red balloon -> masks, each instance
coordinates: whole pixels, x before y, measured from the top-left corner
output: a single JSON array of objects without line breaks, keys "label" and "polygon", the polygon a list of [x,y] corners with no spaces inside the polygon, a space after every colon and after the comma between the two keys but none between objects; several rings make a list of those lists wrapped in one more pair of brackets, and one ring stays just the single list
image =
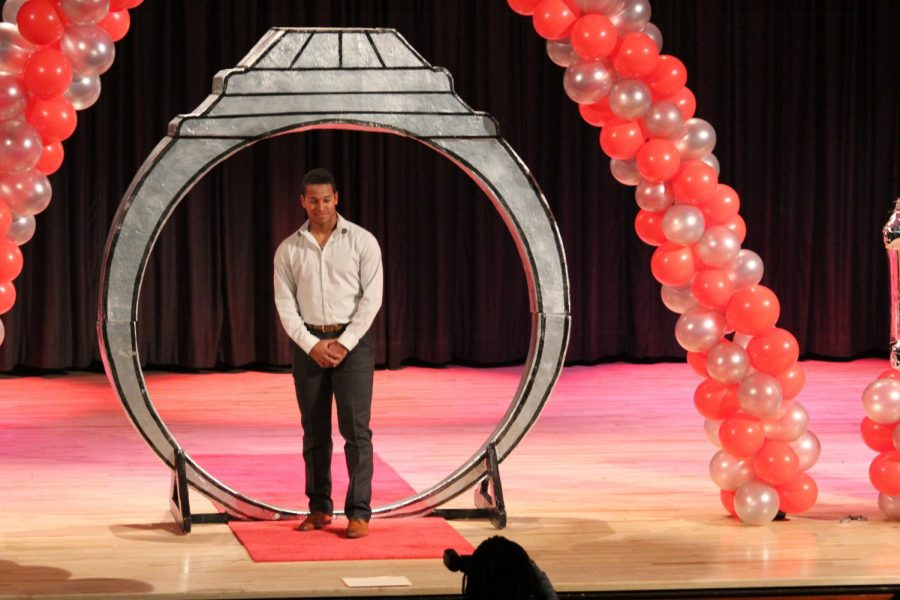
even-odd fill
[{"label": "red balloon", "polygon": [[724,224],[738,213],[740,206],[740,200],[738,195],[734,189],[725,184],[719,183],[716,188],[714,193],[706,200],[702,208],[704,215],[706,226]]},{"label": "red balloon", "polygon": [[679,171],[672,180],[672,188],[677,200],[690,204],[701,204],[715,193],[718,183],[718,176],[714,168],[699,160],[692,160],[682,164]]},{"label": "red balloon", "polygon": [[894,379],[900,379],[900,371],[890,368],[882,372],[878,377],[878,379],[883,379],[887,378]]},{"label": "red balloon", "polygon": [[71,63],[60,51],[50,47],[45,47],[33,53],[24,66],[22,74],[22,79],[31,94],[45,98],[59,95],[65,92],[71,83],[73,78]]},{"label": "red balloon", "polygon": [[654,41],[644,33],[629,33],[621,38],[613,59],[613,66],[622,77],[629,78],[638,78],[651,73],[655,68],[659,60],[659,51]]},{"label": "red balloon", "polygon": [[0,201],[0,238],[3,238],[6,234],[12,222],[12,212],[6,204],[5,202]]},{"label": "red balloon", "polygon": [[738,385],[727,385],[712,379],[706,379],[696,387],[694,395],[694,403],[699,413],[706,418],[712,420],[722,420],[736,415],[740,409],[740,405],[737,393]]},{"label": "red balloon", "polygon": [[110,0],[110,11],[121,11],[121,10],[134,8],[141,4],[144,0]]},{"label": "red balloon", "polygon": [[691,292],[701,305],[724,312],[727,305],[734,291],[734,287],[726,272],[716,269],[705,269],[698,273],[691,285]]},{"label": "red balloon", "polygon": [[686,87],[687,79],[687,71],[681,60],[674,56],[668,55],[659,55],[652,71],[643,78],[653,94],[660,98],[668,98]]},{"label": "red balloon", "polygon": [[39,132],[45,145],[64,140],[71,136],[77,125],[77,118],[76,111],[68,100],[61,96],[48,99],[36,99],[27,112],[27,121]]},{"label": "red balloon", "polygon": [[893,443],[893,434],[898,424],[880,424],[866,417],[860,423],[860,428],[863,440],[868,447],[878,452],[883,452],[895,450]]},{"label": "red balloon", "polygon": [[542,0],[533,12],[533,25],[538,34],[545,39],[556,40],[566,38],[579,16],[579,12],[563,0]]},{"label": "red balloon", "polygon": [[[529,16],[532,15],[535,9],[542,0],[507,0],[508,4],[513,11],[521,15]],[[117,0],[111,0],[111,5],[110,10],[113,11],[112,7],[118,4]]]},{"label": "red balloon", "polygon": [[605,15],[592,13],[583,15],[576,21],[571,30],[570,39],[572,47],[580,57],[589,60],[596,60],[609,56],[616,47],[618,37],[616,28]]},{"label": "red balloon", "polygon": [[870,466],[869,473],[871,482],[878,491],[888,495],[900,495],[900,451],[893,450],[882,453],[874,459]]},{"label": "red balloon", "polygon": [[20,34],[31,43],[41,46],[50,44],[60,39],[64,32],[64,25],[52,2],[48,0],[29,0],[21,6],[17,14],[16,19]]},{"label": "red balloon", "polygon": [[696,272],[695,262],[691,246],[683,246],[669,242],[665,242],[654,251],[651,260],[651,271],[656,280],[665,285],[680,287],[687,285],[691,280]]},{"label": "red balloon", "polygon": [[608,121],[601,131],[599,137],[601,148],[611,158],[622,160],[631,160],[646,140],[645,134],[637,120],[625,120],[613,118]]},{"label": "red balloon", "polygon": [[805,383],[805,372],[799,364],[795,363],[785,371],[779,374],[777,378],[782,388],[783,400],[789,400],[795,398],[801,391]]},{"label": "red balloon", "polygon": [[799,472],[799,459],[793,448],[786,442],[768,440],[753,459],[753,468],[758,478],[765,483],[776,487],[784,484],[795,478]]},{"label": "red balloon", "polygon": [[663,212],[653,212],[640,210],[635,218],[635,229],[638,236],[644,243],[653,246],[659,246],[667,241],[663,232],[662,227]]},{"label": "red balloon", "polygon": [[736,491],[720,490],[720,500],[723,506],[731,515],[736,517],[737,515],[734,505]]},{"label": "red balloon", "polygon": [[0,316],[10,310],[14,304],[16,299],[16,292],[14,284],[10,281],[0,281]]},{"label": "red balloon", "polygon": [[799,355],[799,345],[795,337],[788,331],[781,328],[773,327],[773,328],[754,336],[748,344],[746,349],[752,366],[761,372],[776,376],[786,371],[797,362]]},{"label": "red balloon", "polygon": [[709,374],[707,368],[707,353],[695,352],[687,351],[687,362],[695,373],[704,378],[709,378]]},{"label": "red balloon", "polygon": [[736,330],[742,333],[754,336],[762,333],[775,326],[780,314],[780,304],[776,295],[767,287],[760,285],[744,287],[736,291],[726,308],[725,315],[727,323]]},{"label": "red balloon", "polygon": [[776,488],[779,495],[780,504],[779,509],[786,513],[795,514],[804,512],[808,510],[814,505],[817,498],[818,492],[817,486],[814,480],[807,474],[801,472],[792,480]]},{"label": "red balloon", "polygon": [[692,91],[686,87],[683,88],[671,96],[665,98],[666,100],[675,104],[679,109],[685,121],[693,117],[696,111],[696,99]]},{"label": "red balloon", "polygon": [[737,236],[739,243],[741,243],[745,240],[747,231],[744,219],[738,214],[736,214],[722,224]]},{"label": "red balloon", "polygon": [[746,415],[742,415],[725,419],[720,426],[719,437],[723,450],[735,457],[742,458],[750,457],[758,452],[766,441],[763,424],[758,418]]},{"label": "red balloon", "polygon": [[39,171],[45,175],[49,175],[57,171],[60,167],[64,159],[64,150],[61,142],[54,142],[43,147],[42,153],[35,167]]},{"label": "red balloon", "polygon": [[609,99],[608,96],[598,102],[591,104],[579,104],[579,111],[583,119],[588,123],[596,127],[603,127],[608,121],[614,117],[609,105]]},{"label": "red balloon", "polygon": [[130,13],[126,10],[110,11],[97,25],[108,33],[111,38],[114,42],[118,41],[124,38],[130,27]]},{"label": "red balloon", "polygon": [[23,257],[20,249],[17,245],[7,238],[4,237],[0,239],[0,281],[12,281],[21,273],[23,266]]},{"label": "red balloon", "polygon": [[638,171],[644,179],[653,182],[660,182],[669,180],[679,171],[681,164],[680,154],[674,143],[670,140],[654,138],[649,140],[641,146],[636,155],[636,163]]}]

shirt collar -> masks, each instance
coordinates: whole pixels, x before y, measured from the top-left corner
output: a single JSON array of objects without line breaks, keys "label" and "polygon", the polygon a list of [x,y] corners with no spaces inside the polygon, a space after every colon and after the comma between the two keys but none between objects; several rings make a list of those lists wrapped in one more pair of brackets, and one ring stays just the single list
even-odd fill
[{"label": "shirt collar", "polygon": [[[337,221],[336,226],[334,231],[341,233],[346,233],[348,229],[348,221],[342,217],[340,213],[337,213]],[[305,233],[309,233],[309,220],[307,219],[298,231],[298,235]]]}]

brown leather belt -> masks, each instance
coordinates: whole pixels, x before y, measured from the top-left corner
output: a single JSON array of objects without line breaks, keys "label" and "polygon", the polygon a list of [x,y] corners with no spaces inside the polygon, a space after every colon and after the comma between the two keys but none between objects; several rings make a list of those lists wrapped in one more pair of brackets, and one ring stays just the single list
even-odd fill
[{"label": "brown leather belt", "polygon": [[322,325],[306,324],[307,328],[325,333],[334,333],[343,331],[346,328],[347,324],[334,324]]}]

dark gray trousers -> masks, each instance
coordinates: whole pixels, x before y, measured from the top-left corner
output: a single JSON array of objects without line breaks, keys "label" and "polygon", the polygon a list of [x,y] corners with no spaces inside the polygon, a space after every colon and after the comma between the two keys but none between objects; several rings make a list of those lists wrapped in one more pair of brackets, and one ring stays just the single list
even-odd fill
[{"label": "dark gray trousers", "polygon": [[[293,374],[303,430],[303,452],[306,480],[305,490],[309,500],[309,510],[333,514],[331,469],[332,447],[332,396],[337,407],[338,427],[345,442],[344,447],[349,483],[344,509],[347,517],[368,520],[371,516],[371,484],[373,472],[373,449],[370,422],[374,369],[374,346],[371,333],[366,333],[356,346],[336,368],[321,368],[297,345],[293,343]],[[339,333],[324,333],[312,331],[320,339],[338,338]]]}]

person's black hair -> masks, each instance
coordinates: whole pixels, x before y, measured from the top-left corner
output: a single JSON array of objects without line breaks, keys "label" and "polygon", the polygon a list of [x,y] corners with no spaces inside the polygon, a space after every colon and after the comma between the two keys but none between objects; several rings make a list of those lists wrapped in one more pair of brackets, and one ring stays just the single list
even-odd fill
[{"label": "person's black hair", "polygon": [[315,168],[305,174],[302,184],[303,194],[305,194],[308,185],[313,185],[330,184],[333,191],[337,191],[336,181],[333,175],[327,170],[323,168]]},{"label": "person's black hair", "polygon": [[463,571],[462,593],[464,598],[477,600],[505,598],[512,599],[532,599],[557,598],[549,581],[520,545],[501,536],[494,536],[483,541],[472,555],[460,555],[453,549],[444,550],[444,564],[450,571]]}]

